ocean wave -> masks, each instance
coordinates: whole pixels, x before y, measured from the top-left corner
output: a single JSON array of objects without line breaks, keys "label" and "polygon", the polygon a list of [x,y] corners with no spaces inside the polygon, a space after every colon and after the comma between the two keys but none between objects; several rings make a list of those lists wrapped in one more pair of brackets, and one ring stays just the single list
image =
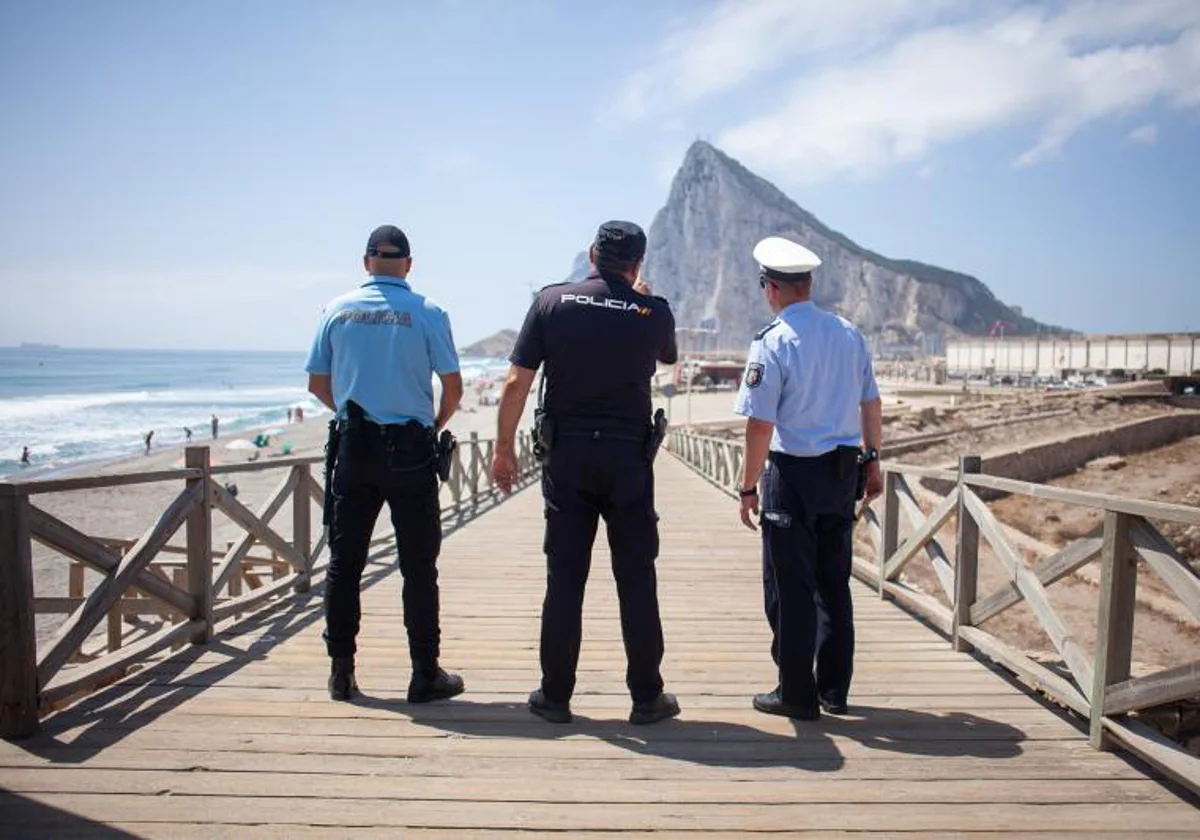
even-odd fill
[{"label": "ocean wave", "polygon": [[0,402],[0,423],[19,420],[30,420],[44,417],[57,418],[87,410],[154,405],[171,406],[205,406],[218,407],[294,401],[303,405],[309,397],[305,388],[298,386],[272,387],[150,391],[128,391],[87,394],[48,395],[24,398],[11,398]]}]

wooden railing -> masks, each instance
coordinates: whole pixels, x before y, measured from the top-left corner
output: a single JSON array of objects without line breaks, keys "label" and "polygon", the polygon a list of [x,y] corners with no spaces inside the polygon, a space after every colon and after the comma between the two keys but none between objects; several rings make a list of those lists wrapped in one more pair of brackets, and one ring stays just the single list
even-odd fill
[{"label": "wooden railing", "polygon": [[[1200,526],[1200,508],[1064,489],[980,474],[980,458],[966,455],[954,471],[884,462],[884,496],[862,512],[859,523],[876,547],[875,559],[854,558],[854,575],[945,633],[959,651],[977,650],[1013,673],[1020,681],[1088,719],[1091,744],[1100,749],[1115,741],[1196,791],[1200,791],[1200,761],[1129,714],[1200,696],[1200,654],[1194,648],[1187,663],[1135,678],[1131,673],[1134,617],[1139,560],[1165,584],[1200,622],[1200,575],[1148,519]],[[1003,525],[979,494],[1013,494],[1103,510],[1103,526],[1031,565],[1014,547]],[[1073,635],[1048,598],[1046,588],[1098,558],[1102,567],[1097,608],[1097,644],[1091,652]],[[670,435],[669,451],[730,495],[737,495],[743,451],[741,441],[694,435],[683,429]],[[979,626],[1021,603],[1025,603],[1063,662],[1064,671],[1054,671]],[[902,571],[919,559],[928,563],[944,601],[901,580]],[[1007,583],[982,597],[978,591],[981,548],[1000,566]],[[927,513],[909,480],[951,489],[944,497],[924,491],[935,499]],[[953,525],[946,549],[938,536]],[[901,540],[901,516],[908,522],[907,535]]]},{"label": "wooden railing", "polygon": [[[184,643],[205,644],[223,623],[308,590],[314,575],[325,567],[317,561],[326,546],[326,532],[314,540],[313,506],[323,507],[325,490],[314,474],[324,458],[316,456],[212,467],[208,447],[188,447],[184,469],[0,484],[0,737],[20,737],[36,732],[40,716],[81,694],[122,676],[129,666]],[[38,495],[180,481],[184,487],[137,540],[88,535],[33,503]],[[449,480],[442,485],[444,526],[461,524],[501,496],[489,469],[494,444],[473,434],[457,448]],[[35,595],[32,546],[35,541],[72,562],[67,597]],[[282,479],[257,510],[249,510],[221,480],[241,473],[283,472]],[[213,510],[219,511],[242,530],[221,552],[213,550]],[[519,477],[524,485],[540,471],[527,433],[518,436]],[[50,639],[38,646],[34,614],[63,613],[67,616]],[[285,538],[271,523],[291,503],[290,538]],[[84,569],[101,574],[101,583],[84,594]],[[186,534],[183,546],[169,543],[180,529]],[[107,620],[103,641],[98,640],[100,623]]]}]

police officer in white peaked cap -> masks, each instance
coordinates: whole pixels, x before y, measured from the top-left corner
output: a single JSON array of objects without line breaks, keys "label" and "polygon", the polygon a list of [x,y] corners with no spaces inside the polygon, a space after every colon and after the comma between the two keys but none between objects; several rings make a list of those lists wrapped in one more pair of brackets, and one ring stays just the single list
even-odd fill
[{"label": "police officer in white peaked cap", "polygon": [[761,514],[765,611],[773,633],[772,653],[780,676],[776,689],[753,697],[756,710],[803,720],[817,720],[822,712],[845,714],[852,671],[854,640],[850,582],[855,501],[863,493],[869,501],[883,490],[878,458],[882,429],[882,406],[866,341],[849,321],[812,303],[813,272],[822,262],[812,251],[788,239],[774,235],[759,242],[752,252],[760,267],[759,284],[777,318],[755,336],[734,411],[747,418],[741,491],[741,521],[754,530],[753,514]]}]

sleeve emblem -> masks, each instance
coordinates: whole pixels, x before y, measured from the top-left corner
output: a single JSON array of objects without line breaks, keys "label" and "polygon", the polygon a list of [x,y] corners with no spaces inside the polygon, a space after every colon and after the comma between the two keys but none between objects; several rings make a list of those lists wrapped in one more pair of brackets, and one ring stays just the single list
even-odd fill
[{"label": "sleeve emblem", "polygon": [[744,383],[749,389],[757,388],[761,383],[763,379],[764,369],[763,365],[758,363],[750,363],[747,368],[744,379]]}]

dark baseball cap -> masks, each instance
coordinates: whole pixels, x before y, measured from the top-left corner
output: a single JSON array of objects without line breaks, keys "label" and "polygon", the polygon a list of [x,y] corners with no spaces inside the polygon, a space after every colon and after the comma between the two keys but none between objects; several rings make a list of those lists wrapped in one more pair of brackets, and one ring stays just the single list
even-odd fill
[{"label": "dark baseball cap", "polygon": [[[394,225],[384,225],[375,229],[370,236],[366,248],[366,255],[389,258],[406,258],[411,255],[409,240],[403,231]],[[385,252],[381,252],[380,248],[386,246],[393,246],[397,251],[389,249]]]},{"label": "dark baseball cap", "polygon": [[644,256],[647,244],[647,238],[642,228],[633,222],[615,220],[604,223],[598,230],[594,244],[597,258],[602,258],[616,262],[628,264],[636,262]]}]

